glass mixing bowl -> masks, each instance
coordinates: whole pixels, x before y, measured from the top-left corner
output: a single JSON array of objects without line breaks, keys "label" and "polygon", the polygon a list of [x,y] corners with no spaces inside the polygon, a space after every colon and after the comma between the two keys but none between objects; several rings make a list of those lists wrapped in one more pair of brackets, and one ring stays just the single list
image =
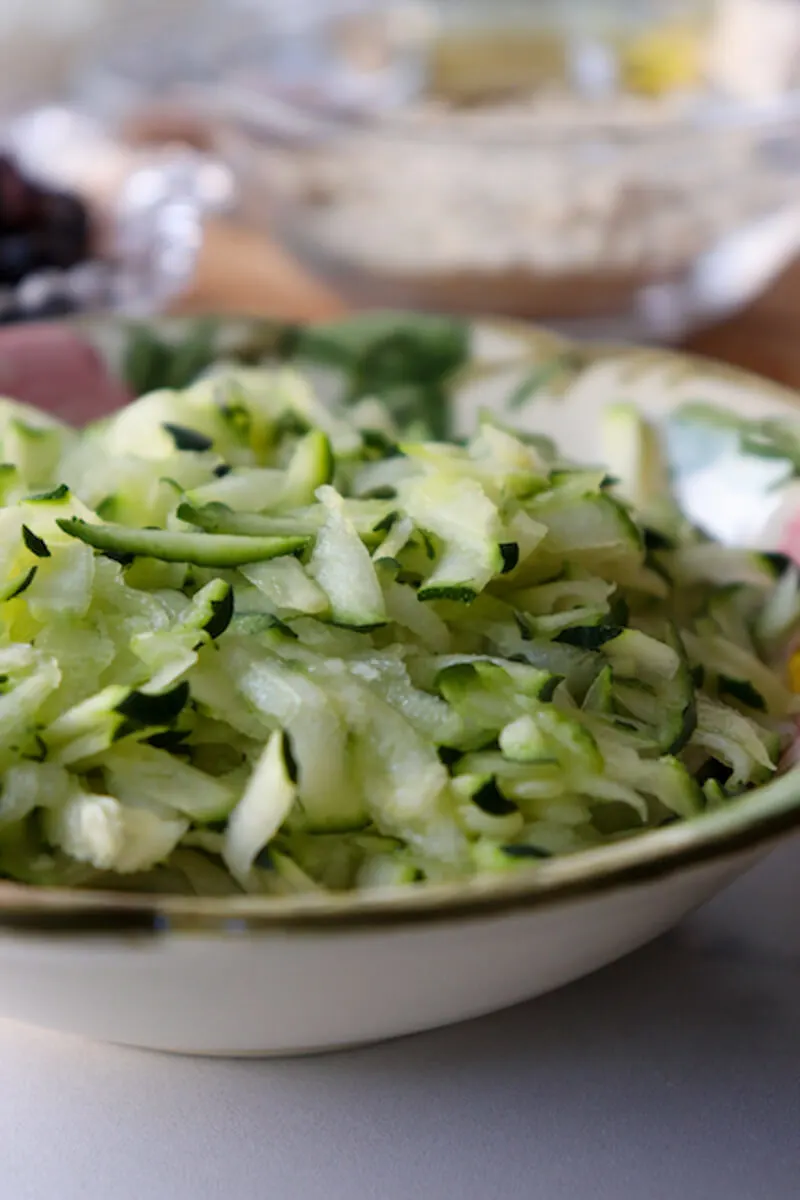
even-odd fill
[{"label": "glass mixing bowl", "polygon": [[[353,303],[529,317],[588,334],[669,338],[737,307],[761,290],[800,246],[800,9],[792,0],[651,0],[633,5],[612,0],[413,4],[335,0],[248,16],[235,37],[228,21],[223,51],[205,26],[205,52],[197,51],[182,74],[147,56],[151,99],[161,71],[160,98],[204,115],[218,151],[235,170],[245,217],[266,227]],[[126,48],[128,92],[138,70]]]}]

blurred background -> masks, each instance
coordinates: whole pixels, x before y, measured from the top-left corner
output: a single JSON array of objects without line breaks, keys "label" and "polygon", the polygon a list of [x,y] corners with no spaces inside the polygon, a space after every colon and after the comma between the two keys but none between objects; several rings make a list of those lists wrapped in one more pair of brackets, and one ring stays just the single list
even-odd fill
[{"label": "blurred background", "polygon": [[239,310],[293,318],[320,317],[353,307],[403,307],[526,318],[592,337],[684,342],[800,383],[794,332],[800,309],[800,48],[800,0],[292,0],[140,0],[136,7],[119,0],[0,0],[0,322],[108,307],[123,312]]}]

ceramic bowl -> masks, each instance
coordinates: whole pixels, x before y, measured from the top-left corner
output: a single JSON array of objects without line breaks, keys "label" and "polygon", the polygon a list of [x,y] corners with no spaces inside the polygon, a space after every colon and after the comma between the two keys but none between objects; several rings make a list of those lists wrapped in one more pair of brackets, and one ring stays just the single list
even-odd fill
[{"label": "ceramic bowl", "polygon": [[[234,1055],[291,1054],[380,1040],[477,1016],[546,992],[607,964],[659,935],[767,853],[777,838],[800,825],[800,772],[794,771],[712,813],[602,848],[547,862],[509,876],[451,885],[328,897],[211,899],[55,890],[0,884],[0,1016],[99,1039],[183,1053]],[[678,354],[579,346],[525,327],[491,324],[473,328],[473,362],[457,387],[458,423],[467,426],[479,406],[503,406],[512,394],[526,394],[517,422],[555,436],[578,458],[597,461],[600,416],[606,402],[631,399],[658,418],[690,399],[718,404],[746,415],[791,416],[796,402],[792,394],[750,376]],[[713,482],[692,493],[691,480],[708,465],[677,456],[673,464],[679,484],[711,522],[727,504],[715,502]],[[89,331],[107,355],[120,354],[122,329],[106,324]],[[259,333],[251,323],[226,323],[218,332],[223,342]],[[722,496],[730,463],[718,472]]]}]

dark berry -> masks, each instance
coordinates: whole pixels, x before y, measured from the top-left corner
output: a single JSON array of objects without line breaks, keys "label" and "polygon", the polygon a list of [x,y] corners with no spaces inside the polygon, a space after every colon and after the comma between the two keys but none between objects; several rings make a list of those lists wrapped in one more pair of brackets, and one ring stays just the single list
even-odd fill
[{"label": "dark berry", "polygon": [[66,270],[85,260],[85,251],[70,235],[56,230],[43,229],[25,232],[0,234],[0,285],[13,286],[35,272],[50,269]]},{"label": "dark berry", "polygon": [[71,233],[55,228],[46,228],[31,235],[35,240],[40,266],[65,270],[75,266],[86,259],[86,246],[77,242]]},{"label": "dark berry", "polygon": [[7,231],[22,229],[35,222],[38,209],[38,198],[41,191],[25,180],[15,163],[6,156],[0,155],[0,229]]},{"label": "dark berry", "polygon": [[90,235],[90,224],[88,211],[84,203],[76,196],[65,193],[49,193],[42,196],[39,203],[41,226],[53,240],[53,244],[59,247],[61,258],[68,257],[71,265],[88,258]]},{"label": "dark berry", "polygon": [[41,261],[39,249],[30,234],[20,233],[0,235],[0,285],[15,285],[33,271],[46,264]]}]

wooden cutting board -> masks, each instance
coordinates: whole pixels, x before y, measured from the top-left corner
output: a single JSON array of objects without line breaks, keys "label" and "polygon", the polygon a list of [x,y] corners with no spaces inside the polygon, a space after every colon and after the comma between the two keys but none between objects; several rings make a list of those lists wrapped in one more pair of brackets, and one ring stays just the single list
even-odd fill
[{"label": "wooden cutting board", "polygon": [[[191,288],[178,307],[181,312],[241,313],[301,320],[325,319],[347,311],[343,300],[323,284],[309,277],[283,250],[265,236],[239,226],[220,222],[209,225],[199,268]],[[737,316],[695,334],[686,345],[692,351],[721,359],[800,389],[800,260],[788,268],[763,297]]]}]

